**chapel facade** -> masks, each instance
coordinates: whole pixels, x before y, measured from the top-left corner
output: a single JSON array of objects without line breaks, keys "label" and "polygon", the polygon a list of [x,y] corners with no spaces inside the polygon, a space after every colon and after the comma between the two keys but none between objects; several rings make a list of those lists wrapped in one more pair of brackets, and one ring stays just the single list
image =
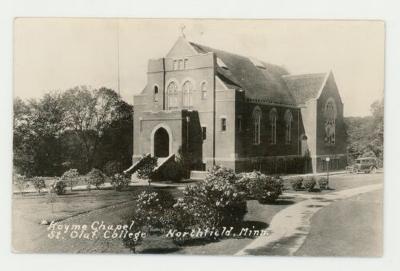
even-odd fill
[{"label": "chapel facade", "polygon": [[163,159],[182,153],[190,154],[193,161],[193,170],[206,170],[218,165],[231,168],[238,172],[256,170],[272,174],[287,173],[321,172],[327,169],[326,157],[330,158],[329,166],[331,170],[346,168],[346,133],[343,118],[343,103],[332,72],[300,75],[291,75],[282,67],[251,58],[215,49],[188,41],[184,37],[180,37],[165,57],[148,61],[147,83],[142,92],[134,97],[134,137],[133,162],[138,161],[145,153]]}]

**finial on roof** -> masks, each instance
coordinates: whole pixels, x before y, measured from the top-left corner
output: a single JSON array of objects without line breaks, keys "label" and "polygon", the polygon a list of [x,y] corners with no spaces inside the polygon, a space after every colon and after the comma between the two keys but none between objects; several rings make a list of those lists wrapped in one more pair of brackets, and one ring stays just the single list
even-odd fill
[{"label": "finial on roof", "polygon": [[181,36],[184,38],[186,38],[184,31],[184,30],[186,27],[183,23],[180,27]]}]

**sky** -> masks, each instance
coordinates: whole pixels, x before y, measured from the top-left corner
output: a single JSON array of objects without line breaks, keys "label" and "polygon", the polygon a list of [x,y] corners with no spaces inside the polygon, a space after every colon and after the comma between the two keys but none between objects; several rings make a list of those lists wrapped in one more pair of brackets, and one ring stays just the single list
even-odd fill
[{"label": "sky", "polygon": [[164,57],[182,32],[188,40],[241,55],[254,57],[267,62],[283,66],[292,74],[316,73],[333,71],[344,105],[344,116],[362,116],[369,115],[371,102],[384,97],[384,23],[380,21],[330,21],[308,20],[264,20],[178,19],[134,19],[68,18],[19,18],[14,21],[14,95],[24,99],[39,98],[46,92],[57,90],[61,91],[80,85],[85,85],[93,88],[106,87],[119,90],[124,100],[132,105],[133,96],[141,92],[145,85],[148,59]]}]

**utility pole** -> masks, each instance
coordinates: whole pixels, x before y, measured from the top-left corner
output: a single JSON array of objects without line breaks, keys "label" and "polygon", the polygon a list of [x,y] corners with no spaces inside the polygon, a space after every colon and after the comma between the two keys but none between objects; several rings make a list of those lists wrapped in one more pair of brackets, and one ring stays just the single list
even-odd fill
[{"label": "utility pole", "polygon": [[121,95],[120,90],[120,22],[118,18],[117,23],[117,74],[118,78],[117,83],[117,89],[119,96]]}]

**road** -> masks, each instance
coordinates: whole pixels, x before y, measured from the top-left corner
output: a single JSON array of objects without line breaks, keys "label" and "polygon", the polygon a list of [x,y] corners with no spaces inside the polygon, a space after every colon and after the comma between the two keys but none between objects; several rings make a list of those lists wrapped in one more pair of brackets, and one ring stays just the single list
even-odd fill
[{"label": "road", "polygon": [[[270,234],[258,238],[235,254],[238,255],[271,255],[290,256],[294,255],[301,256],[380,256],[382,252],[382,230],[383,212],[382,208],[383,196],[383,174],[371,174],[367,175],[342,175],[332,178],[331,187],[336,187],[333,192],[321,194],[311,193],[297,193],[298,198],[303,196],[304,200],[281,211],[274,216],[269,227]],[[295,196],[296,193],[289,193]]]},{"label": "road", "polygon": [[375,191],[363,194],[333,203],[316,213],[311,222],[311,230],[303,245],[295,254],[298,256],[347,256],[372,257],[381,256],[383,252],[383,218],[382,189]]}]

